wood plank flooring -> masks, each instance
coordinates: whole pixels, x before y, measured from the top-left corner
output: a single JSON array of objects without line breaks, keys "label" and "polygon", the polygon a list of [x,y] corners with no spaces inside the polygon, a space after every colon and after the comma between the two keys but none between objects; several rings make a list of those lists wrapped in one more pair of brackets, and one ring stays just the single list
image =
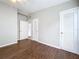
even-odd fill
[{"label": "wood plank flooring", "polygon": [[79,59],[79,55],[74,54],[66,51],[62,50],[52,47],[50,47],[46,45],[39,43],[38,42],[26,39],[27,40],[23,40],[16,44],[2,48],[0,48],[0,59]]}]

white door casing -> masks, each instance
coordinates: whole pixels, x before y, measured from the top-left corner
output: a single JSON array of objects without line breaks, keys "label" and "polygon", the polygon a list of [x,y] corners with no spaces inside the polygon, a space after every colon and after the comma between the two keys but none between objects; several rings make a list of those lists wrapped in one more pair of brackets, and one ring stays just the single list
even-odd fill
[{"label": "white door casing", "polygon": [[76,48],[77,44],[77,15],[78,17],[77,12],[77,8],[73,8],[71,9],[70,9],[60,12],[60,45],[61,49],[62,49],[72,52],[77,53],[77,46]]},{"label": "white door casing", "polygon": [[36,18],[37,19],[33,19],[32,22],[32,39],[38,41],[38,19]]}]

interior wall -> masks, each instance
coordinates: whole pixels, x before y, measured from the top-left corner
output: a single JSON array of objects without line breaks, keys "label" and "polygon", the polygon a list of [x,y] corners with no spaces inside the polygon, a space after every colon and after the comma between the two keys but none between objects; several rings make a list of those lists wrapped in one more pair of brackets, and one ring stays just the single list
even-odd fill
[{"label": "interior wall", "polygon": [[42,10],[39,11],[31,14],[31,17],[32,19],[37,18],[39,19],[39,23],[38,30],[39,28],[38,34],[39,36],[38,37],[39,39],[38,40],[47,44],[49,44],[53,46],[59,46],[60,34],[60,18],[59,13],[63,10],[69,9],[72,8],[79,6],[78,5],[77,1],[71,1],[55,6]]},{"label": "interior wall", "polygon": [[12,44],[17,42],[17,10],[3,3],[0,3],[0,47],[6,46],[7,45]]}]

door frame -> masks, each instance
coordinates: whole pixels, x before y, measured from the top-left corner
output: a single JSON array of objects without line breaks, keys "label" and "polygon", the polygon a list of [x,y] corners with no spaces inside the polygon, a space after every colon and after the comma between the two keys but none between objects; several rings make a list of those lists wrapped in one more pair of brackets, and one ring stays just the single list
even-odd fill
[{"label": "door frame", "polygon": [[[39,23],[39,19],[38,18],[35,18],[32,20],[32,39],[38,41],[38,26],[40,26],[38,24]],[[35,23],[35,22],[37,27],[36,27],[36,30],[34,31],[35,26],[34,27]],[[37,34],[36,34],[36,36],[34,36],[35,34],[34,32],[36,31]],[[37,23],[36,22],[37,22]]]},{"label": "door frame", "polygon": [[[76,39],[77,39],[77,24],[78,22],[77,22],[77,9],[78,7],[75,8],[71,8],[71,9],[65,10],[60,12],[60,42],[59,42],[59,45],[61,49],[64,49],[65,51],[66,49],[63,48],[62,46],[62,40],[63,38],[62,38],[62,35],[63,33],[62,32],[63,31],[62,28],[63,28],[63,25],[62,24],[63,24],[63,19],[62,19],[64,14],[70,13],[70,12],[74,12],[74,19],[76,19],[76,20],[74,20],[74,23],[73,23],[75,28],[73,28],[73,30],[74,32],[73,32],[73,41],[75,39],[76,36]],[[76,51],[70,51],[71,52],[77,53]],[[69,50],[67,50],[68,52]],[[75,29],[76,28],[76,29]]]}]

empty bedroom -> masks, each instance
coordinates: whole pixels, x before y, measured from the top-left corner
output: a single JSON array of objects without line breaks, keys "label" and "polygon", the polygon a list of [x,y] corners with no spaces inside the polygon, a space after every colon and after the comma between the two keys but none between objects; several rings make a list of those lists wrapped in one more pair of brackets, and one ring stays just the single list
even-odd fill
[{"label": "empty bedroom", "polygon": [[0,0],[0,59],[79,59],[79,0]]}]

